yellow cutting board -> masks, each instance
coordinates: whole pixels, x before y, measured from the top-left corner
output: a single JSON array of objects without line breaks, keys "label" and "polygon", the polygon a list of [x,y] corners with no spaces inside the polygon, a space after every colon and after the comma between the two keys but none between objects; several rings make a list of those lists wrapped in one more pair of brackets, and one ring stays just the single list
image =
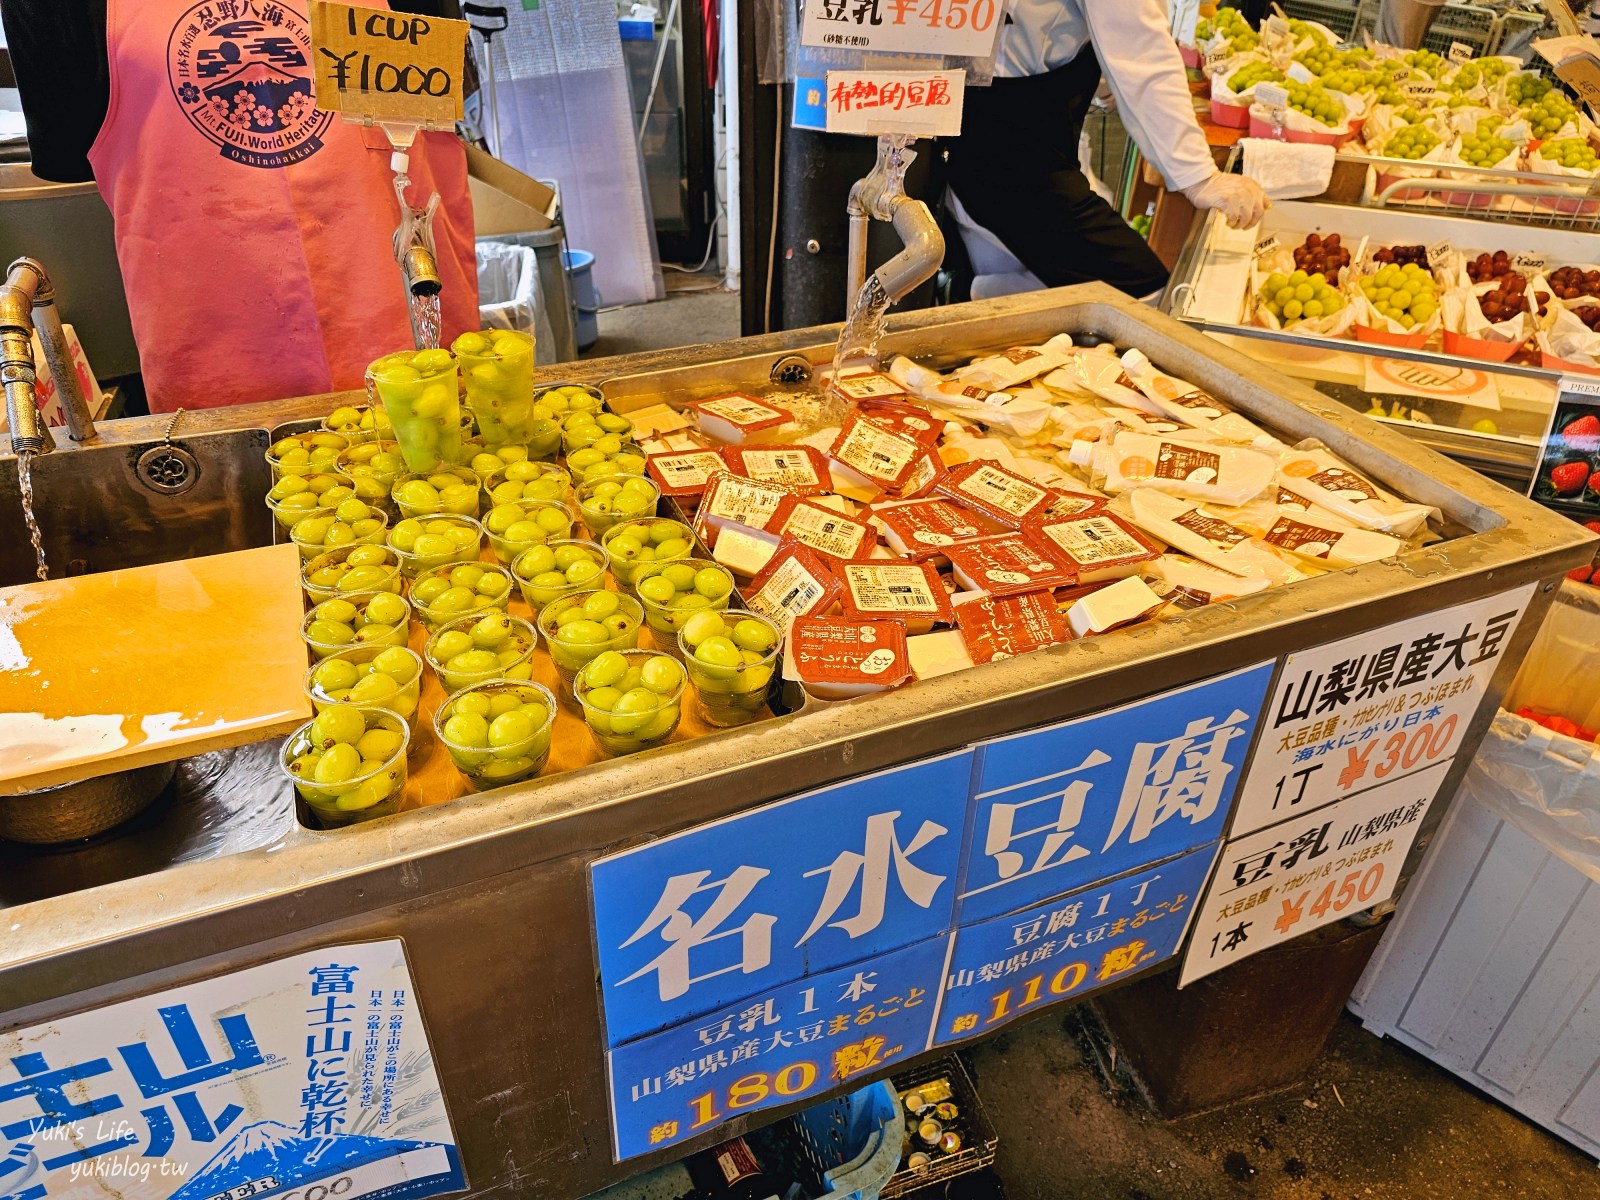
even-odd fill
[{"label": "yellow cutting board", "polygon": [[312,715],[302,688],[307,659],[299,634],[303,612],[297,548],[282,545],[0,589],[0,796],[193,755],[285,734]]}]

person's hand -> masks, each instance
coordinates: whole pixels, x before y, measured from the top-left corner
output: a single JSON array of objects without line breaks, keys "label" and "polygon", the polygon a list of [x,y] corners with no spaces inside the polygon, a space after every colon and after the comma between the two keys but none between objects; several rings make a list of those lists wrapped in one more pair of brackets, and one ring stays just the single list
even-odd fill
[{"label": "person's hand", "polygon": [[1218,172],[1203,182],[1184,189],[1183,193],[1197,209],[1215,209],[1222,213],[1230,227],[1237,229],[1250,227],[1259,223],[1270,203],[1264,191],[1255,180],[1240,175]]}]

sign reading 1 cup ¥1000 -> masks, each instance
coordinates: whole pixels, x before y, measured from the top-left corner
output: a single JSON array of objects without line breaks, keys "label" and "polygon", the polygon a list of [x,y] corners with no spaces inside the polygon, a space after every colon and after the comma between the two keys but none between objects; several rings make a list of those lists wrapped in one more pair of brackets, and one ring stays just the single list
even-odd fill
[{"label": "sign reading 1 cup \u00a51000", "polygon": [[464,116],[463,75],[468,27],[467,22],[315,0],[311,2],[313,81],[317,107],[341,113],[347,118],[420,124],[433,129],[449,129]]},{"label": "sign reading 1 cup \u00a51000", "polygon": [[209,1200],[290,1194],[305,1200],[412,1200],[461,1190],[467,1186],[400,939],[325,948],[9,1033],[0,1074],[0,1195],[7,1200]]}]

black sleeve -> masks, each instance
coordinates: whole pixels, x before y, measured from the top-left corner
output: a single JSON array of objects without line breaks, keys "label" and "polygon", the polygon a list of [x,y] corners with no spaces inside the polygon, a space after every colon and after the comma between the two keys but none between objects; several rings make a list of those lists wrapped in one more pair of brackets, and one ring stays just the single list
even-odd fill
[{"label": "black sleeve", "polygon": [[43,179],[60,182],[83,182],[93,177],[86,155],[105,119],[109,98],[105,0],[0,0],[0,11],[26,122],[33,172]]},{"label": "black sleeve", "polygon": [[419,15],[440,17],[452,19],[461,19],[461,13],[457,0],[390,0],[390,6],[393,10]]}]

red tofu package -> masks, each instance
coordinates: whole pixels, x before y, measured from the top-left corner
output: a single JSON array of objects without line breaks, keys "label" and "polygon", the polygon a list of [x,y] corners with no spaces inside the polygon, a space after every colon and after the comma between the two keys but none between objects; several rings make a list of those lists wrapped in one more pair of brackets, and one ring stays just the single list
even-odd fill
[{"label": "red tofu package", "polygon": [[755,529],[766,529],[783,500],[795,498],[795,493],[780,485],[760,482],[734,475],[723,470],[708,480],[693,526],[697,535],[708,547],[713,547],[720,530],[728,524],[739,524]]},{"label": "red tofu package", "polygon": [[829,452],[831,458],[866,481],[887,490],[900,487],[910,480],[926,448],[918,441],[856,412],[848,413]]},{"label": "red tofu package", "polygon": [[701,431],[718,442],[733,444],[742,443],[752,434],[782,425],[793,420],[793,415],[787,410],[744,393],[730,393],[688,404],[684,407],[693,414]]},{"label": "red tofu package", "polygon": [[893,620],[868,621],[839,618],[799,617],[790,626],[785,653],[785,671],[800,682],[808,693],[820,699],[844,699],[896,687],[912,678],[905,625]]},{"label": "red tofu package", "polygon": [[1100,511],[1077,517],[1041,519],[1025,526],[1025,534],[1048,553],[1064,556],[1081,584],[1120,579],[1137,573],[1143,565],[1160,556],[1160,550],[1145,535],[1113,513]]},{"label": "red tofu package", "polygon": [[888,618],[904,621],[910,633],[925,633],[936,624],[951,624],[954,618],[950,597],[936,569],[929,563],[875,561],[838,564],[835,569],[843,588],[841,600],[845,617],[860,619]]},{"label": "red tofu package", "polygon": [[804,498],[790,496],[782,500],[765,527],[784,536],[793,538],[828,558],[843,561],[864,559],[870,556],[877,541],[876,531],[872,526],[845,516],[833,509]]},{"label": "red tofu package", "polygon": [[784,631],[796,617],[825,614],[839,602],[843,586],[821,557],[804,545],[792,539],[785,539],[764,568],[743,591],[748,609],[771,620]]},{"label": "red tofu package", "polygon": [[662,494],[680,500],[694,500],[703,494],[712,475],[727,468],[722,457],[716,450],[704,450],[674,451],[649,455],[646,459],[646,473],[660,487]]},{"label": "red tofu package", "polygon": [[958,542],[1001,532],[1003,527],[980,513],[948,500],[935,496],[899,504],[885,505],[873,508],[873,515],[883,524],[886,543],[896,552],[915,561],[943,558],[945,549]]},{"label": "red tofu package", "polygon": [[957,580],[964,588],[998,597],[1073,586],[1077,583],[1076,575],[1063,557],[1050,554],[1020,533],[1008,532],[958,543],[946,549]]},{"label": "red tofu package", "polygon": [[1054,489],[1036,483],[992,461],[978,460],[955,466],[937,486],[938,493],[975,509],[1008,528],[1019,529],[1029,520],[1045,514],[1059,493]]},{"label": "red tofu package", "polygon": [[827,458],[817,448],[801,444],[746,444],[722,447],[721,454],[727,470],[734,474],[760,482],[784,486],[801,495],[814,495],[827,491],[831,482]]},{"label": "red tofu package", "polygon": [[955,606],[955,619],[969,655],[975,664],[986,663],[1073,640],[1073,635],[1066,617],[1052,592],[1040,591],[1009,597],[986,597]]}]

